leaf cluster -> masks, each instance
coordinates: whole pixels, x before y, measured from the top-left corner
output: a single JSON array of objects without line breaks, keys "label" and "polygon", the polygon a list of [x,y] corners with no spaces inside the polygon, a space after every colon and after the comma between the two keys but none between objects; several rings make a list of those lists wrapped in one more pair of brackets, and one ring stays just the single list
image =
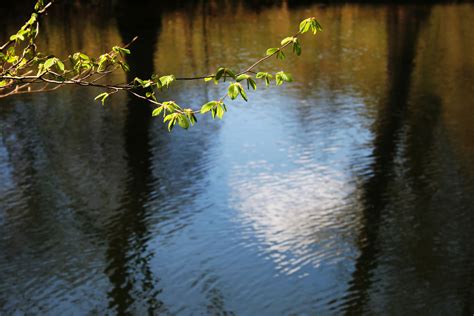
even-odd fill
[{"label": "leaf cluster", "polygon": [[[126,91],[134,96],[145,100],[156,106],[152,113],[153,116],[161,116],[167,125],[170,132],[176,124],[185,129],[197,123],[197,114],[204,115],[210,112],[213,119],[217,118],[222,119],[227,110],[225,99],[235,100],[241,97],[244,101],[248,101],[247,91],[256,90],[258,85],[258,79],[264,82],[267,87],[274,81],[277,86],[294,80],[288,72],[280,71],[273,74],[265,70],[253,71],[266,60],[273,56],[280,60],[284,60],[286,56],[284,50],[291,46],[292,52],[297,56],[301,55],[302,50],[301,46],[300,35],[310,31],[315,34],[323,29],[317,20],[313,17],[301,21],[298,32],[292,36],[285,37],[280,42],[280,46],[267,49],[264,56],[242,71],[236,71],[228,67],[218,67],[214,73],[200,77],[178,78],[174,74],[162,75],[155,74],[149,78],[135,78],[131,83],[109,84],[99,83],[102,77],[116,70],[129,71],[130,67],[126,62],[126,58],[131,52],[127,45],[123,46],[114,46],[110,51],[95,58],[82,52],[72,53],[65,61],[54,55],[45,54],[38,51],[35,42],[39,29],[39,18],[54,1],[37,0],[33,13],[28,21],[14,34],[10,36],[9,41],[0,47],[0,98],[14,94],[30,92],[47,91],[49,86],[53,85],[53,89],[68,84],[97,87],[104,89],[95,99],[105,105],[106,100],[119,91]],[[203,79],[207,82],[212,80],[216,85],[229,80],[226,92],[220,99],[207,102],[197,109],[184,108],[173,101],[159,101],[159,93],[179,80],[196,80]],[[45,85],[37,90],[30,88],[41,84]]]}]

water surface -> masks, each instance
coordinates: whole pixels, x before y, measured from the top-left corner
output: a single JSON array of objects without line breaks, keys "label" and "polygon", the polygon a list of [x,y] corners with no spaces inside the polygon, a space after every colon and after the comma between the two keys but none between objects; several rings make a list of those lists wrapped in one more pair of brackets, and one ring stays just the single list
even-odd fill
[{"label": "water surface", "polygon": [[[79,50],[95,55],[139,35],[129,61],[136,73],[109,78],[122,81],[151,74],[202,75],[224,64],[240,70],[294,30],[301,18],[316,15],[326,30],[316,37],[304,36],[302,57],[290,56],[284,64],[273,59],[261,69],[291,71],[296,83],[249,92],[250,102],[232,102],[223,122],[204,117],[191,131],[177,129],[170,134],[151,114],[151,107],[123,94],[114,96],[105,108],[92,101],[98,91],[79,88],[0,100],[0,314],[226,314],[249,315],[306,314],[472,314],[474,310],[474,118],[472,109],[474,96],[474,6],[470,4],[408,5],[298,5],[284,1],[271,5],[257,5],[252,2],[199,1],[175,6],[153,5],[134,6],[118,0],[113,5],[75,4],[54,9],[44,22],[41,47],[60,54]],[[198,82],[179,83],[161,97],[194,107],[221,96],[226,87]],[[19,8],[15,19],[2,9],[4,38],[29,10]]]}]

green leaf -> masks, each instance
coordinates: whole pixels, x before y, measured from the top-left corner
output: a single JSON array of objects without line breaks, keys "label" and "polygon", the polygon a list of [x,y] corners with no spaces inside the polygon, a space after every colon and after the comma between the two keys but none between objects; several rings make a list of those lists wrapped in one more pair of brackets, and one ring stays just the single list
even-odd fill
[{"label": "green leaf", "polygon": [[280,50],[276,55],[277,57],[277,59],[283,60],[285,59],[285,55],[283,51]]},{"label": "green leaf", "polygon": [[128,72],[130,69],[129,65],[126,63],[122,61],[119,62],[119,63],[123,71]]},{"label": "green leaf", "polygon": [[153,100],[153,101],[157,102],[156,95],[155,97],[155,93],[152,89],[150,92],[146,92],[146,97]]},{"label": "green leaf", "polygon": [[130,50],[128,49],[117,46],[115,46],[112,48],[114,52],[118,53],[123,56],[125,55],[129,55],[130,54]]},{"label": "green leaf", "polygon": [[176,119],[174,117],[173,119],[169,121],[168,126],[168,131],[171,132],[173,128],[176,123]]},{"label": "green leaf", "polygon": [[105,92],[103,93],[102,93],[95,97],[95,100],[101,99],[100,100],[103,106],[105,104],[105,100],[109,97],[109,93]]},{"label": "green leaf", "polygon": [[177,110],[181,110],[181,107],[173,101],[166,101],[162,103],[165,111],[173,112]]},{"label": "green leaf", "polygon": [[230,69],[226,68],[225,69],[226,74],[227,74],[231,77],[235,79],[236,77],[236,76],[235,72]]},{"label": "green leaf", "polygon": [[46,70],[50,69],[56,62],[57,58],[53,58],[55,57],[51,58],[50,58],[46,60],[43,66],[43,69]]},{"label": "green leaf", "polygon": [[308,32],[311,27],[311,19],[313,18],[308,18],[304,20],[300,23],[299,29],[302,34]]},{"label": "green leaf", "polygon": [[225,72],[225,68],[221,67],[219,68],[218,69],[215,76],[215,80],[220,80],[220,79],[224,73]]},{"label": "green leaf", "polygon": [[34,9],[36,10],[34,11],[38,11],[44,7],[44,0],[38,0],[35,5]]},{"label": "green leaf", "polygon": [[283,82],[282,78],[278,73],[276,76],[276,85],[281,85]]},{"label": "green leaf", "polygon": [[228,95],[232,100],[236,99],[239,94],[239,85],[240,87],[242,86],[238,83],[233,83],[229,85],[228,91]]},{"label": "green leaf", "polygon": [[269,48],[268,50],[267,48],[266,55],[269,56],[275,54],[278,50],[279,52],[279,48]]},{"label": "green leaf", "polygon": [[293,80],[292,76],[289,74],[282,71],[276,73],[275,77],[276,81],[276,85],[280,85],[284,82],[292,82]]},{"label": "green leaf", "polygon": [[225,105],[223,103],[219,103],[216,109],[216,116],[220,119],[222,119],[224,114],[226,111]]},{"label": "green leaf", "polygon": [[249,84],[253,89],[254,90],[258,89],[257,88],[256,82],[251,78],[251,77],[247,79],[248,86]]},{"label": "green leaf", "polygon": [[245,101],[248,101],[248,99],[244,90],[241,84],[239,83],[235,83],[236,87],[237,87],[238,91],[242,97]]},{"label": "green leaf", "polygon": [[79,54],[79,58],[85,61],[90,61],[90,57],[88,55],[81,53],[77,53]]},{"label": "green leaf", "polygon": [[239,82],[246,79],[250,78],[250,76],[246,74],[242,74],[236,77],[236,81]]},{"label": "green leaf", "polygon": [[34,13],[33,13],[30,18],[27,22],[26,25],[33,25],[37,20],[38,14]]},{"label": "green leaf", "polygon": [[165,122],[169,121],[168,126],[168,131],[171,131],[176,123],[178,115],[180,115],[177,113],[173,113],[166,116],[165,117],[163,121],[164,122]]},{"label": "green leaf", "polygon": [[153,85],[155,83],[151,80],[144,80],[143,83],[142,87],[145,88],[147,88]]},{"label": "green leaf", "polygon": [[193,110],[191,109],[185,109],[184,111],[192,126],[193,125],[197,122],[197,119],[195,115]]},{"label": "green leaf", "polygon": [[136,78],[135,77],[133,81],[136,85],[137,84],[141,86],[143,85],[143,80],[137,77]]},{"label": "green leaf", "polygon": [[256,78],[265,80],[266,86],[269,86],[270,82],[270,81],[273,77],[272,75],[267,72],[258,72],[256,76]]},{"label": "green leaf", "polygon": [[322,31],[322,27],[317,20],[313,17],[303,20],[300,24],[300,28],[299,28],[301,33],[305,33],[309,31],[310,29],[315,35],[318,31]]},{"label": "green leaf", "polygon": [[302,55],[301,54],[301,46],[299,40],[296,40],[293,45],[293,52],[298,56]]},{"label": "green leaf", "polygon": [[163,86],[167,88],[168,88],[171,83],[175,81],[175,76],[173,75],[166,75],[168,76],[163,76],[159,78],[160,81],[162,85]]},{"label": "green leaf", "polygon": [[153,116],[159,116],[163,110],[163,106],[161,106],[153,110],[152,115]]},{"label": "green leaf", "polygon": [[173,119],[174,117],[174,113],[173,113],[166,115],[164,118],[163,122],[166,122]]},{"label": "green leaf", "polygon": [[281,44],[282,46],[287,44],[295,40],[295,38],[293,37],[288,37],[284,38],[281,42]]},{"label": "green leaf", "polygon": [[324,30],[323,29],[320,23],[315,19],[315,26],[318,32],[319,30],[320,32]]},{"label": "green leaf", "polygon": [[159,78],[159,76],[155,74],[152,74],[151,79],[156,85],[158,89],[161,89],[162,87],[162,83]]},{"label": "green leaf", "polygon": [[189,122],[187,117],[186,116],[182,114],[178,114],[177,119],[179,125],[184,129],[188,129],[190,125],[190,122]]},{"label": "green leaf", "polygon": [[63,72],[65,71],[65,67],[63,62],[62,61],[58,59],[56,62],[56,64],[60,71]]},{"label": "green leaf", "polygon": [[200,110],[200,113],[203,114],[210,111],[212,109],[216,106],[218,102],[216,101],[210,101],[203,105]]}]

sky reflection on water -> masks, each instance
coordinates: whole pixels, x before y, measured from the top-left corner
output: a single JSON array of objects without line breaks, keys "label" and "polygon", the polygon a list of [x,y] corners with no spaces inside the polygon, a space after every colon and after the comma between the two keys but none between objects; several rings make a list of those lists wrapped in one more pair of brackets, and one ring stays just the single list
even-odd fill
[{"label": "sky reflection on water", "polygon": [[[249,94],[250,103],[232,102],[223,122],[204,117],[193,130],[168,133],[159,121],[150,117],[151,107],[119,94],[104,108],[94,103],[95,90],[67,89],[54,93],[1,100],[0,112],[0,313],[67,314],[107,313],[132,314],[283,314],[438,313],[473,314],[473,292],[474,157],[472,101],[474,94],[474,36],[471,31],[473,4],[423,5],[287,5],[285,1],[261,8],[239,2],[236,14],[220,1],[199,2],[180,8],[139,8],[122,1],[106,10],[89,10],[89,5],[57,8],[48,18],[43,45],[55,51],[81,50],[96,54],[137,34],[141,37],[129,62],[142,77],[152,72],[194,75],[210,72],[224,63],[241,69],[308,15],[316,15],[326,29],[316,39],[304,38],[302,57],[289,57],[286,65],[271,60],[267,68],[276,72],[283,67],[293,73],[297,81],[281,88],[261,88]],[[195,107],[222,94],[222,87],[197,83],[178,84],[162,96]],[[135,74],[115,76],[114,80],[132,80]],[[69,19],[73,10],[84,19]]]}]

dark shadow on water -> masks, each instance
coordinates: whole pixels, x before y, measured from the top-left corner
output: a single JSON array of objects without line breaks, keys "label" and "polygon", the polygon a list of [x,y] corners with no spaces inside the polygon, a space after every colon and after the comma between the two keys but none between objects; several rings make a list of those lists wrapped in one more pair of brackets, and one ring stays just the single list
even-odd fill
[{"label": "dark shadow on water", "polygon": [[[121,207],[109,224],[107,237],[109,244],[107,255],[108,266],[106,271],[113,288],[108,294],[110,299],[109,308],[113,309],[119,314],[128,314],[146,310],[150,315],[163,310],[163,305],[157,297],[161,291],[156,286],[158,282],[150,267],[150,261],[152,254],[147,249],[147,241],[149,237],[149,228],[147,224],[147,212],[146,203],[152,189],[153,182],[151,166],[152,157],[149,131],[152,117],[150,105],[131,97],[127,103],[128,113],[125,124],[124,139],[128,165],[128,170],[126,188]],[[124,43],[136,36],[140,37],[133,45],[133,54],[126,59],[134,73],[127,73],[127,81],[132,81],[135,76],[143,78],[150,77],[154,71],[153,61],[156,43],[161,27],[161,15],[153,1],[147,1],[138,6],[127,1],[119,1],[116,7],[116,13],[119,31]]]},{"label": "dark shadow on water", "polygon": [[369,290],[373,281],[373,272],[378,264],[377,260],[381,250],[379,246],[379,230],[384,209],[387,204],[388,185],[393,175],[394,159],[400,147],[400,132],[406,121],[414,60],[416,55],[416,46],[421,26],[427,19],[430,13],[430,8],[390,6],[387,20],[388,48],[389,52],[387,66],[389,88],[387,98],[379,108],[379,113],[375,125],[375,137],[373,145],[373,153],[374,161],[371,167],[372,175],[363,185],[362,202],[364,206],[362,225],[357,241],[360,249],[360,255],[357,259],[349,286],[348,293],[343,302],[345,312],[349,315],[363,313],[369,298]]}]

